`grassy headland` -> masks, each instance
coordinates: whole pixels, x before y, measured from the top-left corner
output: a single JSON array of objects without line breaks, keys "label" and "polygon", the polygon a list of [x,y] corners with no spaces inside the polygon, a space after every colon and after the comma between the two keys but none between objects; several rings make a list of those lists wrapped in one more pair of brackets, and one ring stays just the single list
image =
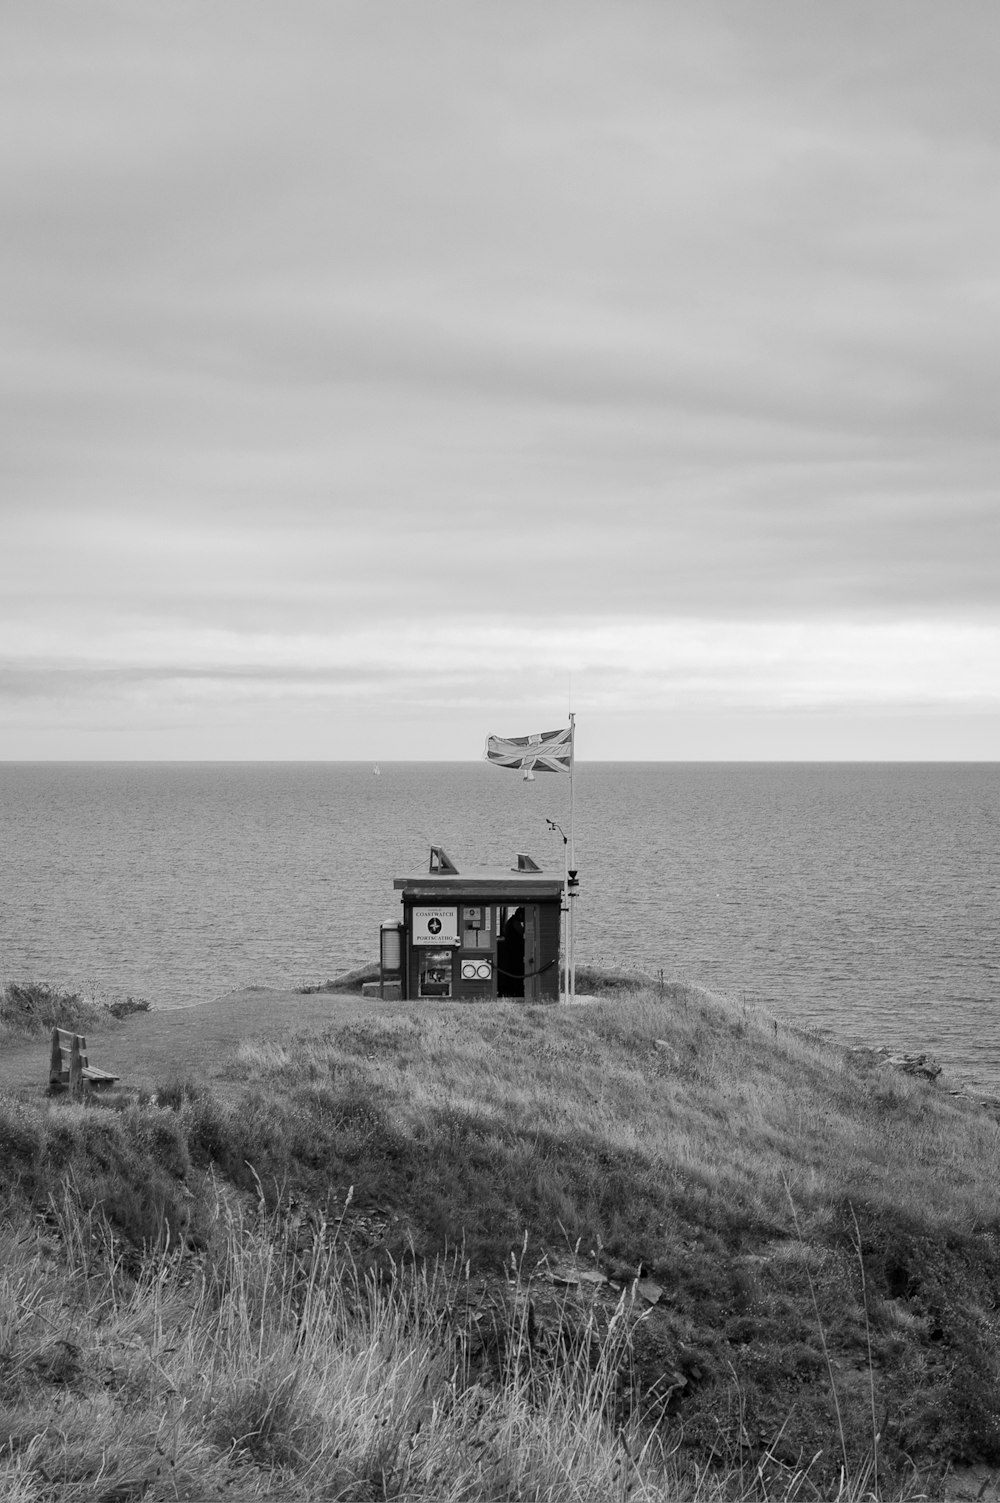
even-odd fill
[{"label": "grassy headland", "polygon": [[950,1467],[1000,1461],[1000,1201],[997,1123],[974,1103],[697,990],[625,981],[587,1007],[373,1005],[371,1015],[296,1034],[234,1041],[221,1092],[193,1069],[140,1094],[118,1091],[83,1104],[22,1093],[0,1097],[0,1185],[3,1194],[0,1388],[5,1406],[0,1481],[11,1499],[255,1497],[457,1499],[787,1498],[939,1495]]}]

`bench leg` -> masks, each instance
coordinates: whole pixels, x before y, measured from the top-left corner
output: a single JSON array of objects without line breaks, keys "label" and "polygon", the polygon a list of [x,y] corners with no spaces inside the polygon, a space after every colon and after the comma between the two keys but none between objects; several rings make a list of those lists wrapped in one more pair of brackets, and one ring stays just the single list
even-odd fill
[{"label": "bench leg", "polygon": [[82,1074],[82,1063],[78,1036],[74,1036],[71,1048],[69,1075],[69,1089],[71,1094],[81,1094],[84,1086]]}]

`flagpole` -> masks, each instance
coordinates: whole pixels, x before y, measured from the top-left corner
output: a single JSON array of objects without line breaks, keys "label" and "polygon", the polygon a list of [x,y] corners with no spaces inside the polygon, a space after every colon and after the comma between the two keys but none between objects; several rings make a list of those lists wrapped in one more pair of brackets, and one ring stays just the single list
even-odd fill
[{"label": "flagpole", "polygon": [[571,711],[569,715],[570,725],[570,806],[569,829],[569,853],[568,868],[573,874],[573,884],[569,889],[567,925],[568,929],[567,983],[568,1002],[573,1002],[575,998],[575,918],[576,872],[574,837],[575,802],[574,796],[575,732],[575,713]]},{"label": "flagpole", "polygon": [[560,913],[560,950],[561,962],[559,980],[559,995],[560,1003],[567,1003],[569,999],[569,859],[568,851],[569,847],[568,837],[562,826],[546,816],[546,823],[551,833],[558,832],[562,841],[564,850],[564,875]]},{"label": "flagpole", "polygon": [[564,853],[564,876],[562,905],[565,936],[566,950],[563,960],[561,983],[561,1000],[564,1004],[570,1001],[569,943],[570,925],[569,882],[568,872],[569,868],[568,843],[565,835],[563,839]]}]

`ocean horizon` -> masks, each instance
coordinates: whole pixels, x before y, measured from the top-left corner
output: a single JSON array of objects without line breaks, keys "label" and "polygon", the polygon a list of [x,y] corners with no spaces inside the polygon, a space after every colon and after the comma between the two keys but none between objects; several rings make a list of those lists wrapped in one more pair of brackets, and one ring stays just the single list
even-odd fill
[{"label": "ocean horizon", "polygon": [[[576,961],[704,986],[841,1040],[933,1053],[957,1081],[984,1090],[1000,1090],[1000,949],[996,934],[1000,833],[1000,764],[977,762],[580,762],[575,775],[575,842],[580,881]],[[400,916],[392,877],[424,868],[431,844],[443,846],[460,868],[510,862],[523,850],[543,866],[562,870],[564,847],[545,819],[568,825],[568,778],[544,773],[531,782],[482,762],[380,761],[378,777],[371,762],[0,762],[0,837],[5,858],[0,894],[0,979],[45,979],[107,999],[133,995],[161,1008],[197,1004],[245,985],[312,985],[376,959],[380,922]]]}]

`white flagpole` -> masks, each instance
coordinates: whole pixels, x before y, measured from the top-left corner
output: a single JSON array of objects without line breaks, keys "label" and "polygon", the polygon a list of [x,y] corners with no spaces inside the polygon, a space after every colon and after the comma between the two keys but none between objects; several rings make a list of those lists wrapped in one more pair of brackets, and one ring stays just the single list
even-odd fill
[{"label": "white flagpole", "polygon": [[568,1003],[570,998],[569,943],[570,924],[569,885],[568,872],[569,868],[568,847],[567,840],[564,835],[563,841],[564,851],[564,877],[561,921],[562,921],[565,944],[565,951],[563,957],[560,1000],[564,1003]]},{"label": "white flagpole", "polygon": [[546,823],[550,831],[554,833],[558,831],[562,841],[564,850],[564,876],[560,914],[560,960],[559,993],[560,1003],[568,1003],[570,999],[569,982],[569,871],[568,838],[561,825],[546,816]]},{"label": "white flagpole", "polygon": [[570,711],[570,806],[569,829],[569,855],[568,866],[574,875],[574,885],[569,888],[569,910],[567,919],[568,931],[567,990],[569,1003],[575,1000],[575,903],[576,891],[575,880],[576,870],[574,840],[574,774],[575,752],[575,713]]}]

